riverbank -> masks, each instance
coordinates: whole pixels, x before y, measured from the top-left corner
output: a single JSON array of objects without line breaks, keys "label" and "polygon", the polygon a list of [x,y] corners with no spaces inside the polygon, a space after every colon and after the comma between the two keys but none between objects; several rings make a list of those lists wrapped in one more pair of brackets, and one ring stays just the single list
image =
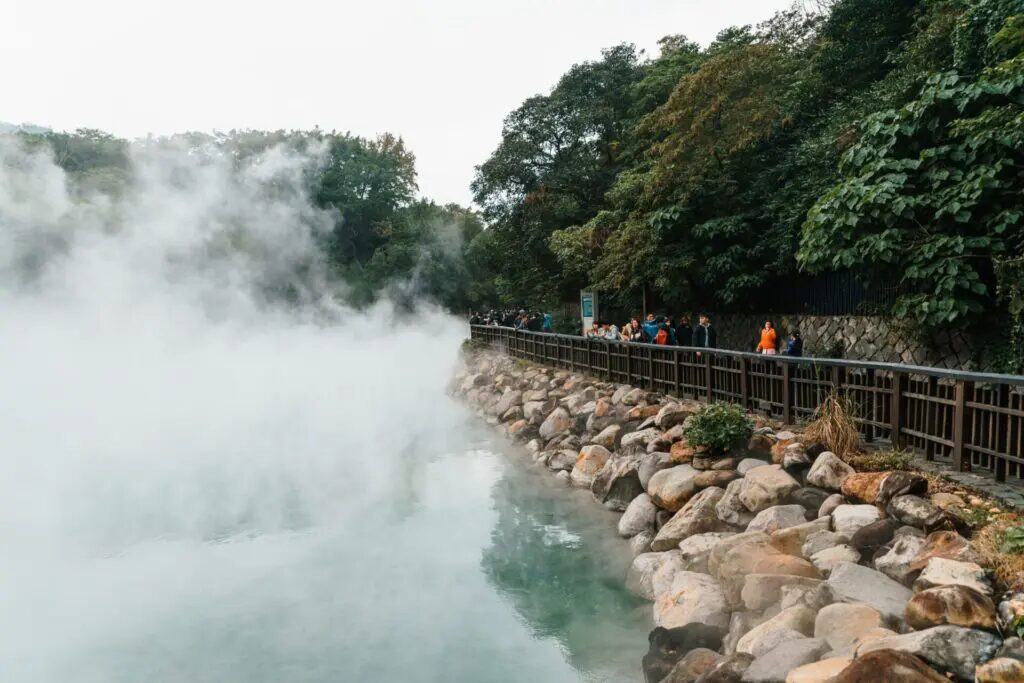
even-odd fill
[{"label": "riverbank", "polygon": [[636,556],[624,581],[632,592],[652,602],[653,629],[642,665],[647,682],[731,681],[804,683],[891,680],[909,681],[974,680],[987,682],[1020,680],[1024,675],[1024,643],[1007,633],[1014,613],[1024,613],[1024,594],[1001,595],[997,583],[977,562],[980,558],[960,509],[972,508],[968,496],[913,471],[858,472],[823,446],[780,424],[755,417],[756,431],[745,446],[715,459],[688,444],[684,424],[702,405],[531,364],[487,351],[469,351],[451,389],[522,449],[522,453],[570,487],[589,489],[596,503],[621,515],[617,528]]}]

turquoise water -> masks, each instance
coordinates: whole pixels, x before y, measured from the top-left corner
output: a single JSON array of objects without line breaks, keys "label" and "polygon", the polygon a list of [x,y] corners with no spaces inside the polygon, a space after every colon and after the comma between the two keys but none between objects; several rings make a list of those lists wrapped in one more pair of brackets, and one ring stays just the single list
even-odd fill
[{"label": "turquoise water", "polygon": [[268,532],[252,527],[219,539],[153,538],[77,567],[65,584],[51,591],[38,620],[52,624],[56,648],[26,648],[5,659],[10,681],[245,681],[492,682],[638,681],[651,608],[623,591],[623,578],[630,559],[625,542],[614,535],[616,516],[598,507],[585,491],[570,491],[482,431],[475,431],[468,448],[406,460],[386,499],[378,499],[337,521]]}]

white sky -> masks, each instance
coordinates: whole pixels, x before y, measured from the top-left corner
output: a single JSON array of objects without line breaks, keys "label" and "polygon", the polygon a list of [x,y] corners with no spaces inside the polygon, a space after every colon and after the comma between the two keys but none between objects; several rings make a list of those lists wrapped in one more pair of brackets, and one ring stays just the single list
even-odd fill
[{"label": "white sky", "polygon": [[397,0],[308,0],[227,2],[223,0],[0,0],[0,121],[37,124],[62,129],[91,126],[129,137],[185,131],[242,128],[325,128],[371,136],[386,130],[402,136],[416,154],[421,193],[438,201],[468,203],[474,166],[483,162],[499,141],[502,118],[530,95],[546,92],[572,63],[598,57],[601,48],[628,41],[654,53],[658,37],[680,32],[705,45],[725,26],[759,22],[791,4],[791,0]]}]

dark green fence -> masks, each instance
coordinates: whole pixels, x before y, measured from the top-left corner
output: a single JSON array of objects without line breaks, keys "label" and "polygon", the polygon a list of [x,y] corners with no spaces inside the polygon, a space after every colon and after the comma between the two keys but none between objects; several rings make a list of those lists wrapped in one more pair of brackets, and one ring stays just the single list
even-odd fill
[{"label": "dark green fence", "polygon": [[471,326],[471,338],[485,342],[513,356],[556,367],[590,374],[609,381],[644,387],[680,398],[731,402],[789,423],[812,416],[823,397],[834,390],[848,399],[865,440],[888,440],[895,448],[911,448],[930,460],[946,461],[954,469],[988,474],[997,480],[1024,483],[1024,377],[983,373],[972,373],[897,364],[765,355],[717,349],[710,350],[586,339],[582,337],[518,331],[503,327]]}]

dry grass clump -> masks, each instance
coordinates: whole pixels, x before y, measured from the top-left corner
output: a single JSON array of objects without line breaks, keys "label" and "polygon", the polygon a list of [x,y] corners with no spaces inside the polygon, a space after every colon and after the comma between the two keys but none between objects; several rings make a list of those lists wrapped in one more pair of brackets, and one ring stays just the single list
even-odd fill
[{"label": "dry grass clump", "polygon": [[845,460],[857,454],[861,448],[861,437],[854,421],[853,405],[834,391],[827,395],[816,411],[812,420],[805,428],[804,433],[809,440],[822,443],[831,451]]},{"label": "dry grass clump", "polygon": [[865,472],[890,471],[894,470],[915,471],[913,454],[904,450],[892,450],[868,453],[858,453],[843,459],[858,471]]},{"label": "dry grass clump", "polygon": [[1010,553],[1003,550],[1006,534],[1008,530],[1021,524],[1020,516],[1012,515],[1007,518],[992,523],[977,531],[972,539],[971,543],[981,565],[991,570],[998,584],[1009,590],[1024,590],[1024,553]]}]

